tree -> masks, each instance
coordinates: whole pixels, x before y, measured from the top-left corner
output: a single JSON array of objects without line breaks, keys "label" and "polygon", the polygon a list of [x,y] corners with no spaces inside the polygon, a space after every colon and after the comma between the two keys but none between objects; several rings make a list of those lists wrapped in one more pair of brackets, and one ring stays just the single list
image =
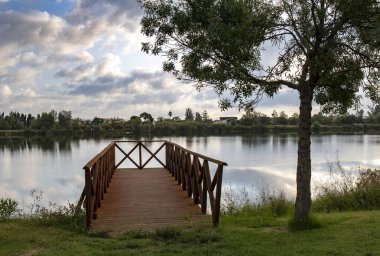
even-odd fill
[{"label": "tree", "polygon": [[278,123],[276,124],[284,125],[288,124],[288,118],[287,114],[283,111],[281,111],[278,117],[276,122]]},{"label": "tree", "polygon": [[368,113],[368,120],[372,123],[376,123],[374,124],[380,123],[380,104],[377,105],[372,107]]},{"label": "tree", "polygon": [[72,115],[71,111],[67,111],[63,110],[58,114],[58,122],[61,127],[65,128],[69,127],[71,122],[72,116]]},{"label": "tree", "polygon": [[53,119],[53,123],[57,122],[58,120],[58,115],[57,111],[53,110],[52,109],[49,113],[49,115],[51,115]]},{"label": "tree", "polygon": [[196,112],[195,115],[195,121],[200,122],[202,121],[202,117],[200,113],[198,112]]},{"label": "tree", "polygon": [[136,115],[132,116],[131,115],[129,122],[132,126],[135,131],[138,131],[140,127],[141,122],[141,118],[138,116],[134,116]]},{"label": "tree", "polygon": [[209,115],[208,114],[206,110],[205,109],[202,113],[202,121],[205,122],[210,121]]},{"label": "tree", "polygon": [[144,120],[144,122],[151,123],[154,121],[153,117],[151,116],[152,115],[146,112],[144,112],[140,114],[140,118]]},{"label": "tree", "polygon": [[102,118],[98,118],[100,117],[95,116],[91,122],[91,124],[96,125],[101,125],[103,124],[105,120]]},{"label": "tree", "polygon": [[356,114],[357,120],[359,123],[363,123],[364,119],[364,110],[360,109],[358,110],[357,110]]},{"label": "tree", "polygon": [[299,114],[297,113],[293,113],[293,114],[289,119],[289,124],[294,125],[298,125],[299,121]]},{"label": "tree", "polygon": [[17,119],[16,119],[15,115],[11,112],[10,114],[5,117],[5,121],[7,121],[9,131],[10,130],[12,130],[16,124]]},{"label": "tree", "polygon": [[[379,85],[380,13],[379,0],[282,0],[276,1],[254,0],[174,0],[138,0],[145,13],[141,21],[143,34],[154,38],[152,42],[142,43],[142,50],[155,55],[162,54],[168,58],[163,64],[164,70],[172,73],[179,79],[194,83],[197,88],[212,87],[220,96],[227,90],[233,95],[232,100],[222,99],[220,105],[222,109],[231,108],[235,102],[239,108],[252,109],[263,96],[273,97],[283,86],[297,91],[299,95],[299,116],[297,174],[297,190],[295,210],[295,221],[300,224],[307,220],[311,205],[311,161],[310,157],[311,133],[311,116],[313,100],[322,107],[322,111],[345,113],[348,108],[359,105],[360,89],[373,101],[379,102]],[[262,52],[269,49],[277,54],[277,61],[269,66],[261,61]]]},{"label": "tree", "polygon": [[56,111],[53,110],[48,113],[46,112],[42,112],[41,117],[39,121],[39,127],[42,128],[50,129],[54,127],[56,116]]},{"label": "tree", "polygon": [[172,111],[169,111],[168,113],[170,120],[172,116]]},{"label": "tree", "polygon": [[5,118],[0,118],[0,130],[5,130],[9,129],[9,125],[7,121],[6,122]]},{"label": "tree", "polygon": [[193,121],[194,119],[194,115],[191,109],[192,108],[187,108],[185,114],[185,120],[188,120]]}]

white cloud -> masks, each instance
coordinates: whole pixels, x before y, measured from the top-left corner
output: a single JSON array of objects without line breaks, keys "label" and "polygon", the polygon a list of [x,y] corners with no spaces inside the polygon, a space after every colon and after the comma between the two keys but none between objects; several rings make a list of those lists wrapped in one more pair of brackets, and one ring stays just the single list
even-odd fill
[{"label": "white cloud", "polygon": [[16,93],[17,96],[22,96],[30,98],[32,98],[36,96],[36,92],[33,90],[29,88],[23,88],[19,90]]},{"label": "white cloud", "polygon": [[35,80],[38,73],[38,70],[34,68],[30,67],[22,67],[18,69],[10,76],[10,81],[14,84],[35,84]]},{"label": "white cloud", "polygon": [[0,95],[3,97],[7,97],[12,95],[12,91],[10,87],[8,85],[4,84],[2,86],[1,84],[0,91]]},{"label": "white cloud", "polygon": [[26,51],[28,52],[23,52],[16,57],[18,59],[22,62],[25,63],[31,63],[35,61],[37,57],[35,53],[32,51]]},{"label": "white cloud", "polygon": [[104,76],[108,75],[115,76],[120,76],[122,75],[121,66],[122,62],[119,56],[111,53],[108,53],[99,60],[99,64],[97,68],[97,72],[99,76]]},{"label": "white cloud", "polygon": [[[140,32],[139,21],[142,14],[135,1],[129,0],[75,0],[73,9],[64,16],[60,17],[44,12],[34,10],[26,12],[8,11],[0,13],[0,94],[5,97],[0,103],[0,109],[6,111],[15,110],[35,114],[52,109],[60,110],[65,109],[73,111],[73,115],[88,118],[101,115],[128,118],[132,115],[147,111],[155,117],[166,116],[170,109],[177,116],[183,117],[186,108],[190,107],[195,112],[201,112],[206,109],[213,118],[240,114],[235,108],[223,113],[218,107],[218,98],[211,88],[198,92],[190,85],[181,83],[172,76],[161,71],[162,57],[152,56],[141,53],[141,42],[148,40]],[[297,108],[296,98],[292,93],[286,93],[273,96],[275,100],[265,99],[259,104],[259,108],[272,112],[275,104],[280,108]],[[269,58],[272,53],[268,51]]]}]

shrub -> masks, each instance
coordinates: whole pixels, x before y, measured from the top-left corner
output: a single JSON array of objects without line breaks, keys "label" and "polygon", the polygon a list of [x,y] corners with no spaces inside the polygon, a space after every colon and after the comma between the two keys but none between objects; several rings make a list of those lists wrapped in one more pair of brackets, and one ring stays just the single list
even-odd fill
[{"label": "shrub", "polygon": [[364,171],[359,171],[359,175],[355,181],[355,176],[344,171],[342,167],[338,164],[338,175],[335,175],[331,182],[323,185],[319,189],[319,193],[313,202],[313,209],[316,211],[322,211],[326,212],[352,210],[369,210],[380,209],[380,170],[374,169],[375,170],[368,169]]},{"label": "shrub", "polygon": [[373,169],[368,169],[360,172],[359,175],[357,182],[357,184],[356,184],[358,189],[365,189],[375,187],[380,187],[380,169],[376,169],[372,170]]},{"label": "shrub", "polygon": [[53,203],[49,203],[49,207],[41,207],[36,210],[31,217],[37,220],[41,224],[49,226],[60,226],[71,229],[76,229],[80,230],[84,229],[85,224],[84,223],[84,217],[85,215],[83,210],[79,208],[74,204],[70,203],[64,206]]},{"label": "shrub", "polygon": [[33,200],[31,204],[28,208],[28,212],[20,212],[20,213],[24,220],[29,221],[43,225],[48,226],[54,226],[76,231],[83,232],[85,231],[85,214],[83,210],[75,204],[69,203],[66,205],[58,205],[58,204],[49,202],[47,207],[41,205],[40,202],[43,196],[43,192],[35,190],[32,190],[31,193]]},{"label": "shrub", "polygon": [[258,206],[268,210],[272,216],[277,217],[284,216],[289,210],[289,209],[293,203],[287,198],[285,192],[282,190],[274,190],[270,191],[268,187],[260,189],[260,195],[258,203]]},{"label": "shrub", "polygon": [[221,211],[223,214],[230,215],[236,215],[242,212],[242,211],[245,207],[246,209],[249,204],[248,194],[244,187],[241,195],[236,194],[233,190],[231,186],[232,185],[227,185],[227,186],[224,190],[223,199],[222,197]]},{"label": "shrub", "polygon": [[285,192],[281,190],[271,189],[267,186],[261,187],[257,189],[258,196],[254,202],[250,202],[248,195],[247,190],[244,188],[240,195],[232,190],[231,186],[228,186],[224,191],[222,207],[222,213],[228,215],[257,215],[269,217],[278,217],[283,216],[290,212],[292,208],[293,202],[287,198]]},{"label": "shrub", "polygon": [[17,205],[18,207],[18,202],[12,199],[8,198],[1,198],[0,201],[0,220],[8,219],[14,214],[18,212]]}]

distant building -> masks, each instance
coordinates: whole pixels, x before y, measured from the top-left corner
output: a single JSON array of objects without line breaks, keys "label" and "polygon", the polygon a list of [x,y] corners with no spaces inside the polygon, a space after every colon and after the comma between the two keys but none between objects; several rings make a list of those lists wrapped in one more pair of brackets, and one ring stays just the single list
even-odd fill
[{"label": "distant building", "polygon": [[232,124],[232,122],[235,122],[239,119],[236,117],[220,117],[219,120],[215,121],[217,123]]}]

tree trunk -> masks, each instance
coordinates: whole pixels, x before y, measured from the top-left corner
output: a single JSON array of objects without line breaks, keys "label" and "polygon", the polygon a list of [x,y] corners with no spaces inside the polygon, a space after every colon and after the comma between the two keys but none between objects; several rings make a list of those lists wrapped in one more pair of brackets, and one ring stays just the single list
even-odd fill
[{"label": "tree trunk", "polygon": [[298,142],[298,154],[296,182],[297,182],[297,192],[295,208],[295,218],[296,222],[301,222],[308,217],[311,205],[311,159],[310,155],[311,137],[311,122],[312,100],[313,96],[312,91],[309,84],[305,84],[304,86],[301,86],[300,93],[300,103],[299,126],[298,133],[299,137]]}]

